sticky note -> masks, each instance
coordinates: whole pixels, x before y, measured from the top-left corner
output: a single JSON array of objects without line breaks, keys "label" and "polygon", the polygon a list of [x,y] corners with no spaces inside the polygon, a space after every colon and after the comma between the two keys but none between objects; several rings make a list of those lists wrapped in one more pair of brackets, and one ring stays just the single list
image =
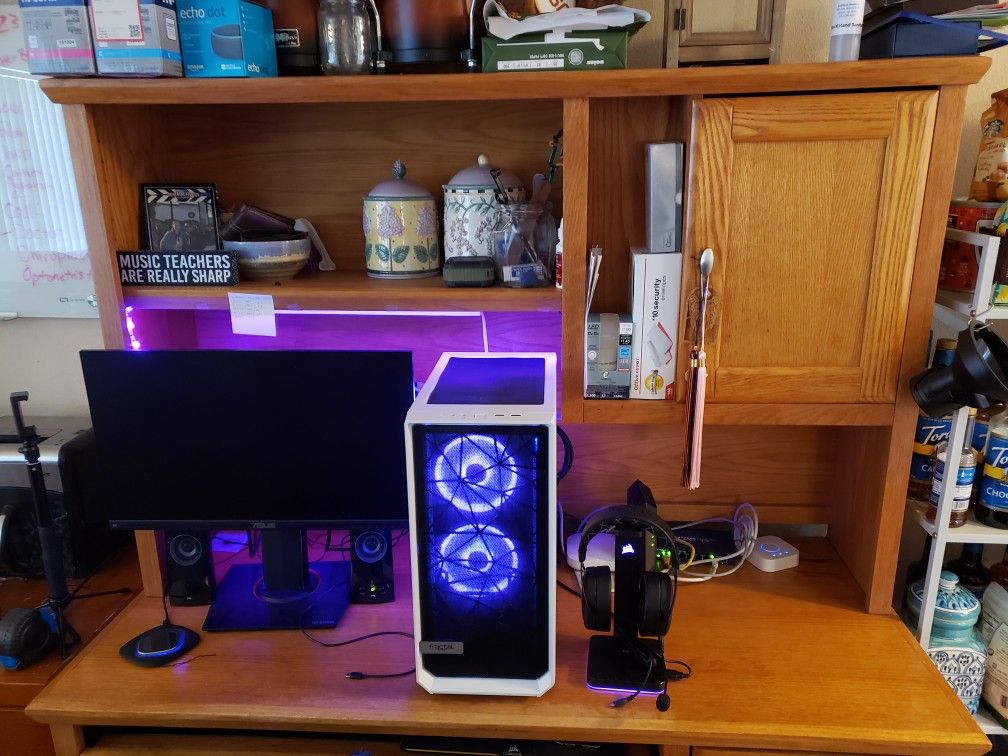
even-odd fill
[{"label": "sticky note", "polygon": [[273,297],[269,295],[233,293],[229,292],[228,297],[233,333],[239,335],[276,336],[276,321]]}]

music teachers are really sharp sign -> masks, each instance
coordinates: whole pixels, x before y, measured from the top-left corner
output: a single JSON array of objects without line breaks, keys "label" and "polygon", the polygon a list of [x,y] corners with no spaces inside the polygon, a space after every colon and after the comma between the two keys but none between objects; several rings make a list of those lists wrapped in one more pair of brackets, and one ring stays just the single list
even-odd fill
[{"label": "music teachers are really sharp sign", "polygon": [[224,286],[237,284],[238,280],[235,256],[232,251],[218,250],[203,251],[181,251],[163,252],[141,251],[118,251],[120,281],[123,286]]}]

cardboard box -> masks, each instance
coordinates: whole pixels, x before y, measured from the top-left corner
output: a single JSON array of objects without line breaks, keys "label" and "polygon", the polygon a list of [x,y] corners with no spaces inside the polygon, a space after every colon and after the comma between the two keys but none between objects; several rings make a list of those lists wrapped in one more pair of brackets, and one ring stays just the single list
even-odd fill
[{"label": "cardboard box", "polygon": [[178,11],[183,61],[186,77],[276,77],[278,73],[274,30],[271,10],[251,0],[178,0]]},{"label": "cardboard box", "polygon": [[98,74],[178,77],[182,75],[182,63],[174,0],[90,0],[92,28]]},{"label": "cardboard box", "polygon": [[629,399],[633,325],[630,315],[609,313],[588,313],[586,320],[585,361],[585,398]]},{"label": "cardboard box", "polygon": [[482,54],[484,72],[530,71],[539,70],[576,71],[626,68],[628,31],[573,31],[562,33],[528,34],[517,36],[505,41],[491,36],[483,37]]},{"label": "cardboard box", "polygon": [[89,0],[19,0],[29,72],[39,75],[92,75],[97,72],[91,30]]},{"label": "cardboard box", "polygon": [[631,267],[633,332],[631,368],[630,398],[649,399],[674,399],[678,325],[682,255],[675,253],[653,253],[637,248],[632,251]]}]

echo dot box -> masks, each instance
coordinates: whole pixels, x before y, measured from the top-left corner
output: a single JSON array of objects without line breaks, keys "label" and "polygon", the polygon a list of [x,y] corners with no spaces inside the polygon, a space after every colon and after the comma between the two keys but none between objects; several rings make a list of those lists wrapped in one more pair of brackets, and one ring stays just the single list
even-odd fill
[{"label": "echo dot box", "polygon": [[250,0],[178,0],[177,10],[185,77],[273,77],[278,75],[272,13],[268,8]]}]

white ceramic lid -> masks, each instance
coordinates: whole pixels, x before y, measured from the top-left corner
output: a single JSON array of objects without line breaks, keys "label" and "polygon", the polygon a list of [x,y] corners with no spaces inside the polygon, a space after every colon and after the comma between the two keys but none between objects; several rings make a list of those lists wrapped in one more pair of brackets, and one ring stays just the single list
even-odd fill
[{"label": "white ceramic lid", "polygon": [[[495,167],[486,154],[482,154],[478,156],[477,164],[468,167],[460,171],[445,185],[445,189],[468,187],[494,187],[494,182],[490,174],[491,169]],[[500,177],[500,182],[505,189],[518,189],[524,187],[516,175],[506,170],[502,170]]]},{"label": "white ceramic lid", "polygon": [[368,196],[374,198],[379,197],[393,199],[432,198],[432,194],[426,188],[405,179],[406,167],[402,161],[398,160],[393,165],[393,178],[380,183],[372,189]]}]

